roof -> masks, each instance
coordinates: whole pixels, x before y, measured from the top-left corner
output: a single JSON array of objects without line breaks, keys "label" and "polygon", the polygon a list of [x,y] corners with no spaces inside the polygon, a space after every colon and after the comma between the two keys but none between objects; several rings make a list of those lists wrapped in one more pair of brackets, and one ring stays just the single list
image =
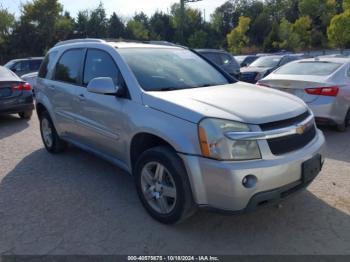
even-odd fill
[{"label": "roof", "polygon": [[310,58],[301,60],[297,60],[300,62],[301,61],[319,61],[330,62],[341,63],[343,64],[348,63],[350,62],[350,58],[342,57],[318,57],[314,58]]},{"label": "roof", "polygon": [[142,48],[146,47],[151,48],[181,48],[183,47],[173,44],[168,43],[168,41],[166,45],[164,41],[159,41],[159,43],[156,41],[140,42],[136,41],[114,40],[109,40],[90,38],[85,38],[83,39],[74,39],[58,42],[55,46],[55,47],[70,44],[82,44],[87,43],[106,44],[111,45],[116,48]]},{"label": "roof", "polygon": [[45,58],[43,57],[29,57],[25,58],[21,58],[9,60],[15,62],[29,60],[42,60]]},{"label": "roof", "polygon": [[203,52],[214,52],[227,53],[227,51],[219,49],[196,49],[194,50],[200,53]]},{"label": "roof", "polygon": [[182,47],[174,45],[154,44],[151,44],[139,42],[106,42],[109,44],[117,48],[164,48],[177,49],[182,48]]}]

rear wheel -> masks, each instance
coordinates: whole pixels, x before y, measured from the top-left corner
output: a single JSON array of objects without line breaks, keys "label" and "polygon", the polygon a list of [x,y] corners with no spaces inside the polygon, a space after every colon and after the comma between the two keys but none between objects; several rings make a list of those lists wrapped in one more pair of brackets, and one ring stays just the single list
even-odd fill
[{"label": "rear wheel", "polygon": [[33,111],[34,110],[29,110],[27,111],[26,111],[18,113],[18,115],[21,117],[19,118],[26,119],[30,119],[32,117]]},{"label": "rear wheel", "polygon": [[64,141],[60,139],[53,124],[48,112],[47,113],[46,111],[41,113],[39,117],[40,123],[40,127],[41,135],[45,148],[51,153],[57,153],[61,152],[65,149],[66,145]]},{"label": "rear wheel", "polygon": [[192,197],[191,190],[187,176],[187,173],[181,160],[171,148],[163,146],[159,146],[145,151],[139,158],[136,164],[134,172],[136,186],[139,197],[145,208],[152,217],[162,223],[171,224],[179,222],[187,218],[194,213],[196,209]]},{"label": "rear wheel", "polygon": [[347,128],[350,124],[350,109],[349,109],[346,115],[343,123],[339,125],[337,125],[337,130],[341,132],[345,132]]}]

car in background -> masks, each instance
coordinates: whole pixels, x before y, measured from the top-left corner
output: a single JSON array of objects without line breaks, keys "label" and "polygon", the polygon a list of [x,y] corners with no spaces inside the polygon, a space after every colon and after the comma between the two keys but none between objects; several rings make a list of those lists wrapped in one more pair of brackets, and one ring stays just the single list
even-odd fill
[{"label": "car in background", "polygon": [[234,57],[238,63],[239,63],[240,67],[244,67],[248,66],[257,59],[260,57],[256,55],[240,55],[238,56],[234,56]]},{"label": "car in background", "polygon": [[36,80],[38,75],[38,72],[31,72],[33,73],[26,74],[21,76],[21,79],[28,83],[34,88],[35,84],[36,84]]},{"label": "car in background", "polygon": [[264,56],[260,57],[253,62],[249,66],[241,68],[241,73],[240,80],[246,82],[251,83],[255,83],[269,74],[279,67],[290,62],[301,58],[303,55],[294,55],[289,54],[285,55],[274,55]]},{"label": "car in background", "polygon": [[4,67],[8,68],[19,76],[21,77],[23,75],[30,73],[39,71],[40,66],[42,61],[43,61],[43,57],[31,57],[29,58],[17,59],[11,60],[4,65]]},{"label": "car in background", "polygon": [[34,108],[32,88],[30,84],[27,83],[20,78],[14,73],[8,69],[0,65],[0,114],[19,114],[20,117],[26,119],[30,119]]},{"label": "car in background", "polygon": [[195,51],[206,58],[220,67],[226,72],[235,78],[238,79],[240,78],[240,66],[236,60],[233,55],[223,50],[213,49],[197,49]]},{"label": "car in background", "polygon": [[263,79],[258,82],[259,85],[274,88],[297,96],[303,100],[312,110],[316,118],[317,123],[335,125],[339,131],[344,131],[349,126],[350,118],[350,58],[324,57],[323,58],[307,59],[292,62],[278,69]]}]

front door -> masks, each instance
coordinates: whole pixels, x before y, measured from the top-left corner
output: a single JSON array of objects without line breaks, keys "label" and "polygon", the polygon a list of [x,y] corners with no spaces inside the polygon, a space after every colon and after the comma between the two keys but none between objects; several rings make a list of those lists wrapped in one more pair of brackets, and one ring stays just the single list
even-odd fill
[{"label": "front door", "polygon": [[130,100],[112,95],[105,95],[88,92],[86,87],[91,80],[97,77],[111,77],[116,85],[120,84],[122,77],[114,60],[107,52],[97,49],[88,49],[86,55],[83,76],[83,86],[78,89],[79,111],[79,115],[77,119],[77,123],[79,131],[79,139],[86,145],[99,152],[120,160],[125,163],[126,161],[125,156],[126,146],[123,142],[123,123],[125,123],[125,115],[123,112],[124,104]]}]

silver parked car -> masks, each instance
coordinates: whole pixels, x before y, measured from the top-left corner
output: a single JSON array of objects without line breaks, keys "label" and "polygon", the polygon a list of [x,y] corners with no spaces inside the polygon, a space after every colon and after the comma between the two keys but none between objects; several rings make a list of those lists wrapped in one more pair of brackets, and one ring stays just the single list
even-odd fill
[{"label": "silver parked car", "polygon": [[280,200],[310,184],[320,171],[323,163],[322,150],[325,136],[315,127],[313,115],[301,100],[291,95],[266,88],[258,88],[249,84],[237,82],[197,54],[183,47],[135,43],[111,42],[93,39],[63,41],[49,51],[40,69],[36,85],[36,105],[44,145],[48,151],[54,153],[61,152],[68,142],[116,164],[133,175],[140,200],[152,217],[163,223],[175,223],[191,215],[198,207],[231,212],[242,212]]},{"label": "silver parked car", "polygon": [[337,126],[339,131],[344,131],[350,122],[350,58],[322,57],[324,58],[306,59],[290,63],[282,67],[263,79],[259,81],[259,85],[266,86],[293,94],[302,99],[312,110],[319,124],[328,124]]}]

